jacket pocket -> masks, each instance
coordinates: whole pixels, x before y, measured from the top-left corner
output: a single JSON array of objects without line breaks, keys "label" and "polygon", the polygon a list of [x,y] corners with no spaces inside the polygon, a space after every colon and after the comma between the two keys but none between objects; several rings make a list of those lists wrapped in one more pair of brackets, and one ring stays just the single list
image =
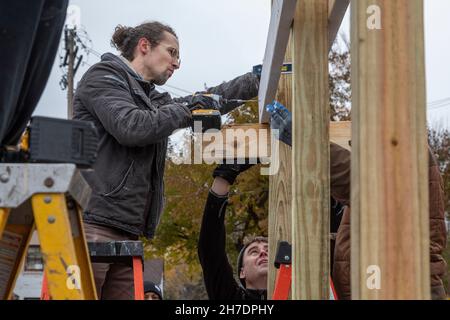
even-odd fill
[{"label": "jacket pocket", "polygon": [[134,160],[133,160],[127,170],[125,174],[118,185],[111,190],[113,191],[108,192],[103,194],[103,196],[107,196],[110,197],[115,195],[121,191],[125,185],[129,176],[130,176],[134,164]]}]

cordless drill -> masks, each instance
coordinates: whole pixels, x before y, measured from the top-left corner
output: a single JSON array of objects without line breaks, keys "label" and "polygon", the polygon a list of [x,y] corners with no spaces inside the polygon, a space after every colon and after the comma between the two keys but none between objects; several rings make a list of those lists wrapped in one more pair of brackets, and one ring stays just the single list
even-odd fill
[{"label": "cordless drill", "polygon": [[221,115],[227,113],[240,105],[244,104],[248,100],[232,99],[225,99],[221,96],[216,94],[201,94],[201,95],[210,97],[216,101],[220,107],[219,106],[219,110],[213,109],[200,109],[192,111],[192,130],[197,133],[201,131],[197,130],[200,128],[202,133],[210,129],[221,130]]}]

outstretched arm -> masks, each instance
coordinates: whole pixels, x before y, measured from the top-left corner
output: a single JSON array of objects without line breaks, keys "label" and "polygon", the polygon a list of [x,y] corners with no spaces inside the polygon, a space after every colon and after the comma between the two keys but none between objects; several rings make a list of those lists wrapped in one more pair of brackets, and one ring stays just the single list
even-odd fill
[{"label": "outstretched arm", "polygon": [[208,196],[204,211],[198,245],[198,249],[199,259],[203,270],[203,274],[205,285],[209,298],[213,300],[220,299],[234,299],[238,298],[239,292],[239,287],[234,278],[233,271],[226,254],[226,244],[225,215],[230,185],[234,182],[239,173],[248,169],[251,165],[221,165],[215,169],[213,176],[215,178],[212,187]]}]

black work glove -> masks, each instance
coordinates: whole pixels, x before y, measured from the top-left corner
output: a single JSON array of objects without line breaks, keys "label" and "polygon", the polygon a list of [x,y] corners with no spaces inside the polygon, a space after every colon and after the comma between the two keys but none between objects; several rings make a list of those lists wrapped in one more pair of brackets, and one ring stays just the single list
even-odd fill
[{"label": "black work glove", "polygon": [[258,80],[262,79],[261,78],[262,71],[263,65],[261,64],[259,65],[257,65],[253,66],[252,71],[253,74],[257,76]]},{"label": "black work glove", "polygon": [[254,164],[220,164],[213,172],[213,178],[220,177],[226,180],[230,185],[234,184],[235,181],[238,175],[243,172],[254,166]]},{"label": "black work glove", "polygon": [[207,109],[220,110],[221,105],[220,105],[219,101],[216,100],[211,97],[199,94],[200,95],[195,95],[185,98],[186,106],[192,111],[202,109]]}]

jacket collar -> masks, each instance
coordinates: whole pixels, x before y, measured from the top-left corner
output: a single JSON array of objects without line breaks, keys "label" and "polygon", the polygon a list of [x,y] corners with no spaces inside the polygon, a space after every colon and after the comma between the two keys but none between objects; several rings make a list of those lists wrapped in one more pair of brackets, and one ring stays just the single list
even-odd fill
[{"label": "jacket collar", "polygon": [[140,75],[134,70],[129,62],[124,57],[115,55],[115,54],[110,53],[106,53],[101,56],[101,61],[108,61],[115,62],[138,82],[146,92],[148,92],[152,91],[155,87],[155,86],[152,82],[144,80],[141,75]]}]

